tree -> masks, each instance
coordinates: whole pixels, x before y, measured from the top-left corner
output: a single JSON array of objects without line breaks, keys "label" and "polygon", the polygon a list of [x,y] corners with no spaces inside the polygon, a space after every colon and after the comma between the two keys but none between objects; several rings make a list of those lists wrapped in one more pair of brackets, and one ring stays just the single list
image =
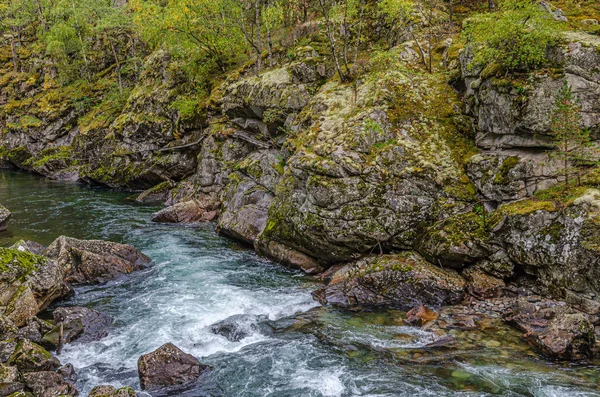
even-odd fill
[{"label": "tree", "polygon": [[585,129],[581,128],[582,118],[580,113],[581,107],[579,100],[573,95],[571,87],[565,79],[564,85],[559,92],[555,101],[555,106],[551,116],[551,127],[556,146],[556,150],[550,154],[559,158],[562,163],[561,172],[565,180],[565,191],[569,192],[569,179],[572,175],[576,175],[578,185],[581,185],[581,163],[595,161],[594,155],[597,150],[591,141],[589,129]]},{"label": "tree", "polygon": [[475,53],[474,64],[484,65],[495,64],[507,73],[518,71],[527,71],[543,66],[546,62],[546,48],[558,40],[560,26],[538,6],[537,2],[529,0],[504,0],[500,5],[498,11],[476,15],[470,19],[463,34]]},{"label": "tree", "polygon": [[399,42],[403,36],[408,34],[408,30],[414,22],[413,14],[415,10],[413,0],[382,0],[378,5],[380,14],[385,22],[386,34],[385,34],[388,46],[390,49],[399,43]]}]

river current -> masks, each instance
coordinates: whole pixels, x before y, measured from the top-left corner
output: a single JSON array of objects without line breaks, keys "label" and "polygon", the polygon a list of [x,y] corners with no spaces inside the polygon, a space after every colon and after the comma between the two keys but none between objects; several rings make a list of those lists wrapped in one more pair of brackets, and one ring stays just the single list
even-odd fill
[{"label": "river current", "polygon": [[[78,374],[77,388],[84,397],[96,385],[132,386],[141,396],[136,370],[138,357],[170,341],[212,367],[196,384],[170,394],[180,396],[267,396],[271,397],[422,396],[600,396],[600,368],[595,365],[571,365],[550,363],[540,358],[521,342],[518,333],[506,328],[491,328],[485,332],[460,334],[461,345],[452,350],[429,351],[421,348],[436,338],[430,332],[402,325],[400,312],[345,313],[322,307],[312,299],[311,292],[320,286],[314,279],[261,258],[252,251],[216,234],[212,225],[187,226],[150,223],[150,215],[160,207],[138,205],[127,200],[128,193],[64,182],[51,181],[21,172],[0,170],[0,202],[14,213],[8,232],[0,233],[0,246],[7,246],[22,238],[48,244],[60,234],[85,239],[101,239],[132,244],[152,258],[152,267],[99,286],[76,287],[76,295],[58,305],[83,305],[110,315],[115,320],[107,336],[98,342],[67,344],[59,357],[62,363],[73,363]],[[249,335],[236,343],[211,332],[211,324],[237,315]]]}]

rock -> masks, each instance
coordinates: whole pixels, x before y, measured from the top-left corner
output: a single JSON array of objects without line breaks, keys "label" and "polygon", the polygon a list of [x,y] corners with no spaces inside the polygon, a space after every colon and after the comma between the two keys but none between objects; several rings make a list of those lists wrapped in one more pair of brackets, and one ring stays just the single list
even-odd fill
[{"label": "rock", "polygon": [[107,385],[109,386],[97,386],[93,388],[88,397],[136,397],[134,390],[129,387],[124,387],[117,389],[113,386]]},{"label": "rock", "polygon": [[490,232],[486,230],[486,226],[482,217],[474,212],[458,214],[448,218],[434,226],[425,232],[422,238],[417,245],[417,249],[425,258],[434,263],[459,269],[472,263],[482,259],[488,257],[491,251],[490,238]]},{"label": "rock", "polygon": [[66,269],[56,262],[45,257],[17,249],[5,248],[0,248],[0,306],[4,306],[4,315],[13,321],[18,326],[24,326],[28,320],[46,307],[57,298],[64,297],[70,294],[71,288],[64,280],[66,276]]},{"label": "rock", "polygon": [[59,361],[48,352],[40,346],[22,337],[18,342],[14,352],[9,360],[9,364],[15,366],[23,373],[27,372],[50,371],[54,371],[61,366]]},{"label": "rock", "polygon": [[208,222],[214,219],[218,215],[216,209],[212,206],[204,207],[198,200],[190,200],[173,205],[153,214],[152,219],[153,222],[169,223],[185,223]]},{"label": "rock", "polygon": [[6,340],[13,339],[18,335],[19,330],[15,324],[8,318],[0,314],[0,340]]},{"label": "rock", "polygon": [[52,329],[52,325],[43,320],[42,320],[37,317],[33,317],[27,321],[26,325],[19,330],[19,336],[28,339],[33,342],[40,344],[42,340],[43,335],[51,329]]},{"label": "rock", "polygon": [[80,240],[64,236],[60,236],[50,245],[44,254],[58,262],[60,266],[70,269],[66,278],[68,282],[79,284],[96,284],[106,282],[122,274],[127,274],[144,268],[150,264],[150,259],[131,245],[95,240]]},{"label": "rock", "polygon": [[138,371],[142,390],[153,390],[171,386],[180,385],[193,381],[199,378],[202,372],[206,370],[208,366],[203,365],[193,356],[185,353],[171,343],[167,343],[156,350],[150,353],[141,356],[138,361]]},{"label": "rock", "polygon": [[542,354],[550,359],[561,360],[581,360],[593,358],[593,350],[595,342],[595,331],[594,326],[587,315],[575,311],[562,302],[548,301],[529,302],[525,299],[518,299],[503,317],[505,321],[524,332],[524,337]]},{"label": "rock", "polygon": [[[595,197],[600,197],[600,191],[595,196],[592,189],[587,191],[564,207],[558,208],[554,202],[535,199],[524,200],[504,205],[497,211],[492,240],[500,246],[512,263],[516,264],[529,276],[535,278],[535,287],[543,294],[562,299],[567,295],[572,302],[579,297],[600,303],[600,300],[600,227],[595,220],[600,211],[595,202],[600,203]],[[590,309],[595,309],[592,301],[584,305]]]},{"label": "rock", "polygon": [[228,340],[232,342],[237,342],[249,336],[258,330],[258,327],[255,321],[257,317],[246,315],[234,315],[212,325],[210,328],[213,333],[223,336]]},{"label": "rock", "polygon": [[31,389],[36,397],[74,396],[76,396],[78,393],[74,385],[70,382],[64,380],[61,375],[53,371],[42,371],[38,372],[32,372],[24,374],[23,376],[25,383],[29,389]]},{"label": "rock", "polygon": [[11,212],[0,204],[0,231],[6,230],[8,223],[10,220],[12,215]]},{"label": "rock", "polygon": [[284,265],[289,267],[303,270],[306,274],[319,274],[325,269],[313,258],[301,252],[297,251],[275,241],[259,240],[255,242],[255,248],[258,253],[271,258]]},{"label": "rock", "polygon": [[419,304],[435,307],[459,303],[464,298],[465,280],[454,271],[437,267],[429,263],[417,254],[412,252],[407,252],[397,255],[370,256],[345,266],[334,274],[332,279],[323,290],[313,296],[322,303],[345,308],[361,308],[382,306],[407,310]]},{"label": "rock", "polygon": [[17,342],[13,339],[9,340],[0,340],[0,363],[7,363],[10,359],[17,346]]},{"label": "rock", "polygon": [[476,298],[483,299],[487,299],[501,296],[502,290],[505,286],[504,281],[490,275],[476,267],[471,267],[462,272],[462,276],[467,280],[467,291]]},{"label": "rock", "polygon": [[554,20],[564,22],[568,21],[568,19],[560,8],[554,8],[547,1],[543,0],[539,2],[540,6],[550,15],[551,15]]},{"label": "rock", "polygon": [[589,128],[592,132],[600,130],[600,104],[597,99],[597,93],[600,86],[600,74],[592,71],[600,62],[600,54],[593,45],[585,44],[587,36],[592,43],[595,37],[580,33],[577,40],[548,52],[551,62],[561,64],[564,73],[556,77],[548,73],[532,72],[524,85],[512,83],[503,78],[493,76],[483,79],[477,88],[470,83],[480,78],[481,68],[471,68],[472,51],[463,51],[460,57],[462,72],[466,88],[465,92],[469,113],[476,118],[477,127],[476,142],[478,146],[488,149],[508,149],[515,148],[533,151],[540,148],[553,149],[553,144],[550,131],[551,123],[551,113],[555,104],[555,98],[565,80],[573,87],[573,92],[581,103],[583,120],[582,127]]},{"label": "rock", "polygon": [[428,322],[437,320],[439,318],[439,314],[423,305],[418,305],[412,309],[406,314],[406,318],[403,320],[406,324],[414,326],[422,326]]},{"label": "rock", "polygon": [[14,393],[19,391],[24,390],[25,386],[19,373],[16,367],[0,364],[0,396],[8,396]]},{"label": "rock", "polygon": [[[108,334],[107,328],[112,324],[112,319],[105,315],[94,310],[83,307],[68,307],[55,309],[53,313],[55,325],[50,331],[44,335],[43,340],[45,346],[56,350],[64,344],[70,343],[76,340],[83,342],[93,341],[101,339]],[[61,325],[63,330],[62,342],[59,337]]]},{"label": "rock", "polygon": [[176,184],[170,181],[166,181],[146,190],[135,197],[135,201],[137,202],[149,204],[152,203],[165,203],[169,198],[169,193],[170,189],[174,188]]},{"label": "rock", "polygon": [[[424,232],[439,221],[436,208],[449,208],[444,217],[452,215],[462,207],[456,203],[474,198],[475,190],[464,173],[464,167],[455,160],[450,142],[458,131],[453,127],[441,125],[438,112],[424,112],[420,122],[399,110],[413,108],[418,103],[441,103],[448,115],[460,101],[445,82],[438,81],[432,76],[418,77],[398,63],[397,68],[388,64],[380,73],[366,73],[353,86],[330,80],[312,97],[290,125],[292,145],[286,146],[290,156],[284,157],[282,177],[270,194],[274,196],[268,211],[265,227],[255,244],[268,256],[271,247],[278,248],[273,258],[280,259],[283,246],[312,258],[324,268],[340,262],[352,261],[368,253],[415,249]],[[430,156],[432,146],[437,155]]]},{"label": "rock", "polygon": [[57,370],[57,373],[63,377],[64,379],[72,382],[76,382],[77,378],[77,375],[74,367],[72,364],[68,363],[69,364],[64,365]]},{"label": "rock", "polygon": [[27,252],[37,255],[42,255],[47,248],[41,244],[33,241],[20,240],[9,248],[16,249],[20,251]]}]

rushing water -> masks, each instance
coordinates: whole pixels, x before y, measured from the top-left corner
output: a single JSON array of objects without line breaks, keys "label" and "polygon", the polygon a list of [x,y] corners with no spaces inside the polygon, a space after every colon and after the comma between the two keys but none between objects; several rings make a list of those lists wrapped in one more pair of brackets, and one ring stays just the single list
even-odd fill
[{"label": "rushing water", "polygon": [[[97,342],[68,344],[59,357],[63,363],[71,362],[79,373],[78,388],[84,397],[93,386],[101,384],[126,385],[139,389],[136,367],[138,357],[169,341],[213,367],[197,384],[170,394],[185,396],[485,396],[599,396],[600,369],[595,365],[560,366],[539,360],[520,340],[518,334],[503,327],[494,326],[481,333],[456,333],[462,344],[454,350],[429,351],[421,348],[436,338],[431,333],[402,325],[398,312],[351,314],[318,307],[309,294],[318,286],[311,278],[275,265],[215,233],[211,225],[189,227],[153,224],[148,219],[156,207],[136,205],[126,200],[127,193],[46,180],[29,174],[0,170],[0,202],[12,211],[14,217],[9,232],[0,233],[0,246],[7,246],[21,237],[47,244],[61,234],[87,239],[96,238],[132,244],[151,257],[155,263],[150,268],[118,279],[105,285],[76,288],[76,295],[62,305],[85,305],[110,315],[115,321],[107,337]],[[237,343],[210,332],[210,325],[233,315],[242,315],[250,335]]]}]

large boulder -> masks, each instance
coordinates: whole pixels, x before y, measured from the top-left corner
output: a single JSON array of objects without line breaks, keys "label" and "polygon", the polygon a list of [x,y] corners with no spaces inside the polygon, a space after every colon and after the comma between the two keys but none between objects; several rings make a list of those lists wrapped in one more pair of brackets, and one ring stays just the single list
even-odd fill
[{"label": "large boulder", "polygon": [[0,396],[8,396],[25,388],[22,378],[17,368],[13,366],[9,366],[0,364]]},{"label": "large boulder", "polygon": [[79,284],[94,284],[106,282],[122,274],[127,274],[144,268],[150,263],[150,259],[131,245],[121,244],[97,240],[80,240],[64,236],[61,236],[54,241],[44,253],[48,257],[55,260],[61,266],[68,269],[67,282]]},{"label": "large boulder", "polygon": [[0,231],[6,230],[9,221],[12,215],[10,211],[1,205],[0,206]]},{"label": "large boulder", "polygon": [[141,387],[144,390],[152,390],[185,384],[193,381],[199,378],[202,372],[209,368],[202,364],[193,356],[184,352],[171,343],[167,343],[156,350],[150,353],[141,356],[138,361],[138,370]]},{"label": "large boulder", "polygon": [[211,202],[197,200],[193,199],[175,204],[159,211],[152,216],[152,221],[162,223],[185,223],[208,222],[213,220],[217,214],[218,204]]},{"label": "large boulder", "polygon": [[[440,216],[452,215],[464,206],[460,202],[473,200],[475,191],[464,172],[458,151],[465,153],[471,150],[451,121],[460,100],[444,81],[434,76],[416,75],[398,62],[367,74],[353,85],[331,81],[322,86],[291,124],[286,148],[292,153],[286,160],[281,180],[276,186],[264,229],[254,244],[260,251],[282,261],[282,245],[315,259],[324,266],[355,259],[369,252],[414,249],[425,230],[437,222]],[[413,117],[417,108],[420,117]],[[271,247],[278,250],[270,254]]]},{"label": "large boulder", "polygon": [[135,391],[129,387],[124,387],[117,389],[113,386],[109,385],[103,386],[97,386],[93,388],[88,397],[136,397]]},{"label": "large boulder", "polygon": [[595,341],[595,333],[594,326],[587,315],[575,311],[568,306],[561,302],[536,300],[530,302],[525,298],[521,298],[514,303],[504,316],[504,320],[524,332],[524,337],[542,354],[551,359],[562,360],[579,360],[592,358]]},{"label": "large boulder", "polygon": [[4,315],[19,326],[25,325],[28,320],[46,307],[57,298],[64,297],[70,294],[72,288],[64,281],[67,274],[66,267],[53,260],[18,249],[6,248],[0,248],[0,306],[4,306]]},{"label": "large boulder", "polygon": [[[43,340],[44,345],[51,348],[58,349],[63,344],[70,343],[76,339],[83,342],[98,340],[106,336],[108,327],[113,323],[110,317],[91,309],[83,307],[56,308],[53,313],[55,325],[49,332],[44,335]],[[61,327],[62,329],[62,340],[61,337]]]},{"label": "large boulder", "polygon": [[407,252],[397,255],[370,256],[344,266],[333,274],[331,280],[323,290],[316,291],[314,297],[322,303],[344,308],[355,308],[388,307],[408,310],[420,304],[435,307],[456,304],[463,299],[465,291],[465,280],[453,270],[440,268],[428,262],[414,252]]}]

